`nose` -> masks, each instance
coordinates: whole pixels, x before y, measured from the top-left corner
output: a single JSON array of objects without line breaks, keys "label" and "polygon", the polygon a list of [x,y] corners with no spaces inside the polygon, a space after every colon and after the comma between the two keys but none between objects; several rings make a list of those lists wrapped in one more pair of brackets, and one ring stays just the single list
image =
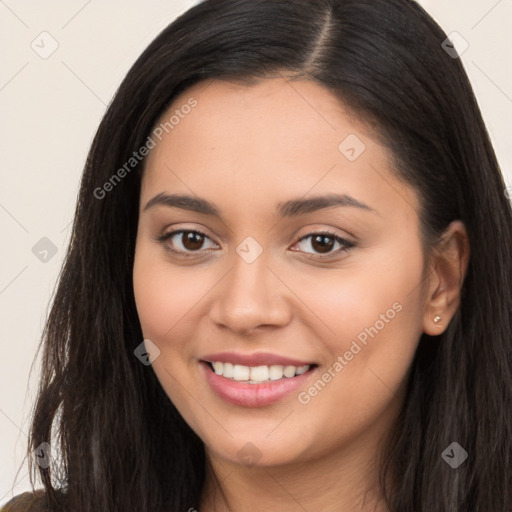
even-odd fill
[{"label": "nose", "polygon": [[288,324],[291,318],[291,304],[287,296],[291,293],[279,277],[276,272],[269,268],[267,259],[263,254],[250,264],[237,254],[235,254],[232,268],[215,288],[216,290],[214,301],[210,310],[210,317],[216,325],[229,329],[238,335],[247,335],[259,328],[282,327]]}]

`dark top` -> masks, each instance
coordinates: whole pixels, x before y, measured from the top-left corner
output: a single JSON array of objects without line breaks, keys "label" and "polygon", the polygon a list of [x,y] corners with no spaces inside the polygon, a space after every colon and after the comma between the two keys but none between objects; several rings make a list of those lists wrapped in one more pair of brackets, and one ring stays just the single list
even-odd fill
[{"label": "dark top", "polygon": [[14,497],[0,509],[0,512],[47,512],[48,508],[46,502],[45,490],[37,490],[34,492],[25,492]]}]

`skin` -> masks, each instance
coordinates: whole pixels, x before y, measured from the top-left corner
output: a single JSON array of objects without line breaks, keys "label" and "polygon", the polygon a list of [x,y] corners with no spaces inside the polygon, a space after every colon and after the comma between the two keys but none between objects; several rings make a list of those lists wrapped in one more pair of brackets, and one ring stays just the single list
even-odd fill
[{"label": "skin", "polygon": [[[195,85],[180,95],[162,118],[166,119],[192,96],[199,103],[148,154],[143,177],[133,278],[136,303],[144,336],[161,350],[152,366],[162,386],[185,420],[204,441],[208,460],[206,481],[201,498],[200,512],[272,510],[278,502],[280,511],[314,510],[331,511],[386,510],[377,487],[379,451],[402,405],[406,380],[421,334],[441,335],[456,311],[469,255],[467,236],[463,223],[455,220],[446,231],[445,243],[426,255],[422,251],[418,217],[419,199],[415,190],[392,174],[391,156],[362,122],[350,115],[337,98],[319,84],[304,80],[291,82],[282,77],[262,80],[250,86],[217,81]],[[306,390],[346,352],[364,329],[374,325],[397,302],[402,308],[307,404],[300,403],[295,392],[273,404],[253,409],[230,404],[216,396],[204,379],[198,360],[207,353],[226,351],[275,353],[317,363],[315,374],[300,391]],[[280,220],[275,206],[284,201],[334,193],[347,194],[370,207],[373,211],[350,206],[332,207]],[[144,209],[149,200],[162,192],[187,194],[207,199],[222,211],[222,219],[200,213],[159,205]],[[352,162],[337,148],[349,134],[355,134],[367,148]],[[154,238],[178,229],[198,230],[208,235],[202,243],[190,244],[180,233],[162,244]],[[264,251],[253,263],[246,262],[235,249],[250,235]],[[330,238],[325,250],[309,236],[327,230],[357,244],[348,250]],[[252,463],[241,459],[249,441],[254,446]],[[166,247],[193,254],[189,259],[169,251]]]}]

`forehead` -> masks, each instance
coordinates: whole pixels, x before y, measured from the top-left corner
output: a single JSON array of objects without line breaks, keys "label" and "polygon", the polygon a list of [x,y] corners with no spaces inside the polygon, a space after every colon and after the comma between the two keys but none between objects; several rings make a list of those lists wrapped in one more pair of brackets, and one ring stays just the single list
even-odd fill
[{"label": "forehead", "polygon": [[[349,193],[366,202],[381,202],[382,196],[396,202],[397,193],[411,205],[417,205],[414,192],[396,179],[391,171],[391,156],[361,120],[356,118],[336,96],[316,82],[298,81],[277,78],[261,80],[252,86],[217,80],[200,83],[188,89],[178,96],[156,124],[161,127],[161,138],[146,159],[142,191],[144,197],[173,189],[186,193],[224,197],[222,201],[252,203],[259,199],[277,202],[285,198],[330,192]],[[226,189],[234,193],[226,198]]]},{"label": "forehead", "polygon": [[[171,146],[179,146],[183,138],[188,138],[193,133],[199,149],[206,150],[212,147],[222,149],[228,140],[231,146],[250,154],[258,150],[266,152],[279,144],[279,153],[297,155],[314,150],[313,139],[323,138],[326,146],[337,153],[337,140],[344,131],[353,130],[355,119],[350,123],[346,122],[347,114],[341,102],[325,88],[313,81],[292,81],[282,78],[260,79],[256,84],[247,85],[215,80],[195,85],[177,97],[167,111],[161,117],[158,124],[163,124],[175,114],[181,114],[178,118],[174,116],[172,129],[168,126],[166,131],[172,132],[173,137],[164,137]],[[186,104],[194,99],[198,104],[189,112]],[[270,156],[275,157],[277,152],[272,152]]]}]

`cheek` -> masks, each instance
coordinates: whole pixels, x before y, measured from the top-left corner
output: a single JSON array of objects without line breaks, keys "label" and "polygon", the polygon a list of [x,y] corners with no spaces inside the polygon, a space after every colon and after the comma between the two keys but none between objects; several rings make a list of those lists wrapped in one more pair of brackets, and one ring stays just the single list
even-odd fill
[{"label": "cheek", "polygon": [[[405,299],[395,300],[400,295],[385,288],[378,293],[374,287],[371,297],[357,307],[357,301],[338,300],[339,310],[338,316],[330,319],[337,336],[322,339],[330,355],[317,379],[310,386],[299,391],[295,408],[302,422],[300,436],[309,447],[308,451],[317,455],[316,450],[329,450],[328,444],[319,441],[317,432],[322,431],[322,438],[344,442],[358,437],[361,433],[386,424],[398,413],[409,370],[421,332],[421,327],[417,326],[417,305],[412,294]],[[284,436],[281,441],[286,442]]]},{"label": "cheek", "polygon": [[322,323],[324,327],[320,326],[323,340],[332,355],[339,355],[350,349],[350,345],[353,340],[359,340],[362,347],[369,346],[372,339],[380,339],[391,350],[398,349],[401,344],[407,346],[421,334],[422,316],[422,305],[423,257],[419,243],[414,244],[408,243],[393,243],[374,251],[361,252],[352,259],[348,257],[346,266],[338,271],[321,272],[313,268],[292,276],[287,276],[289,281],[294,283],[294,288],[301,297],[306,297],[308,307]]},{"label": "cheek", "polygon": [[153,361],[152,368],[163,389],[190,425],[197,430],[200,426],[194,421],[194,415],[189,413],[191,406],[189,395],[183,392],[184,388],[190,387],[190,376],[196,361],[192,358],[190,341],[194,334],[190,321],[194,306],[208,291],[207,280],[198,278],[198,273],[191,268],[174,268],[157,249],[148,247],[142,243],[136,248],[133,275],[134,294],[138,314],[144,338],[153,341],[161,351],[161,355]]},{"label": "cheek", "polygon": [[[174,267],[161,256],[156,257],[143,247],[136,250],[133,275],[134,293],[138,313],[143,332],[145,337],[163,343],[171,339],[182,339],[176,335],[187,316],[191,313],[194,307],[208,291],[206,280],[198,278],[198,271],[190,267],[180,268]],[[152,250],[155,254],[160,251]]]},{"label": "cheek", "polygon": [[[331,356],[330,361],[326,361],[324,372],[312,387],[305,390],[301,403],[308,403],[312,414],[318,417],[324,416],[325,422],[331,414],[345,422],[347,428],[361,429],[390,407],[406,377],[422,332],[422,279],[423,261],[421,253],[415,246],[396,253],[393,257],[369,259],[341,274],[338,280],[330,282],[329,287],[317,283],[309,295],[312,300],[311,307],[316,309],[333,334],[324,337],[323,341]],[[353,421],[350,425],[346,415],[348,410]]]}]

